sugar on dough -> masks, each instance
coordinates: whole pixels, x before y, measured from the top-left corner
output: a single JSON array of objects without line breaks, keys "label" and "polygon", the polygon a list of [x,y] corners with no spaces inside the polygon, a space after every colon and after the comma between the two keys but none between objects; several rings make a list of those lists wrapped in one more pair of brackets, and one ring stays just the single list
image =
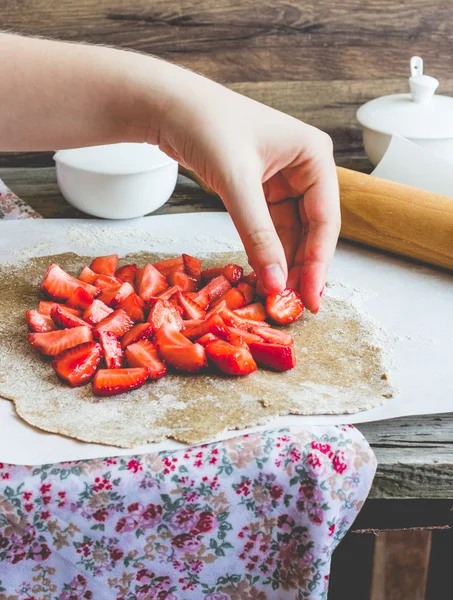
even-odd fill
[{"label": "sugar on dough", "polygon": [[[263,424],[280,415],[346,414],[373,408],[392,396],[393,392],[387,376],[384,350],[376,341],[373,323],[364,318],[351,302],[326,296],[318,315],[305,314],[302,319],[289,328],[296,344],[297,368],[282,374],[260,369],[249,377],[235,378],[204,374],[198,375],[171,374],[125,395],[99,399],[93,397],[91,385],[73,389],[62,384],[47,361],[28,344],[25,311],[38,305],[38,286],[48,265],[55,262],[76,276],[91,259],[68,253],[61,255],[35,258],[13,264],[0,265],[0,306],[0,395],[13,401],[20,417],[35,427],[85,441],[128,448],[169,438],[193,444],[212,439],[223,431]],[[246,265],[245,254],[236,252],[211,254],[203,260],[204,268],[230,262]],[[163,255],[136,253],[123,258],[122,264],[133,262],[144,264],[161,259]]]}]

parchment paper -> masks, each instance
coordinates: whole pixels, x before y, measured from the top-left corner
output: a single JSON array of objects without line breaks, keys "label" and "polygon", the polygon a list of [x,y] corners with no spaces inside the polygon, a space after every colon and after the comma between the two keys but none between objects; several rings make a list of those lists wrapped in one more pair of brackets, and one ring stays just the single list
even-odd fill
[{"label": "parchment paper", "polygon": [[[451,411],[453,388],[451,370],[453,277],[448,274],[345,244],[340,244],[329,279],[340,283],[346,294],[359,299],[366,311],[394,336],[396,362],[390,374],[392,380],[400,392],[396,398],[375,409],[348,416],[280,417],[265,426],[297,426],[312,423],[362,422],[410,414],[418,414]],[[228,215],[219,213],[161,216],[126,222],[49,221],[20,223],[0,223],[0,262],[48,254],[50,248],[53,253],[73,251],[83,254],[96,254],[117,251],[121,254],[145,248],[177,254],[184,250],[190,252],[235,251],[241,247]],[[131,451],[94,444],[86,444],[59,436],[43,433],[26,425],[15,416],[10,401],[0,402],[0,460],[20,464],[38,464],[44,462],[126,454]],[[175,442],[168,441],[134,448],[136,453],[179,447]],[[229,432],[221,437],[233,437],[237,432]]]}]

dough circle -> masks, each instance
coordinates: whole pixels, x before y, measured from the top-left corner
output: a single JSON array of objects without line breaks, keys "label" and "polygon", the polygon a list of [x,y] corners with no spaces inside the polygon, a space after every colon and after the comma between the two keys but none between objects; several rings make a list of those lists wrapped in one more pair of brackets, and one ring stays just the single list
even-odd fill
[{"label": "dough circle", "polygon": [[[67,253],[56,256],[39,257],[17,264],[0,265],[0,349],[0,395],[14,402],[17,413],[30,424],[46,431],[57,433],[80,440],[128,448],[169,438],[193,444],[213,439],[223,431],[267,423],[278,415],[346,414],[373,408],[392,396],[392,388],[387,380],[382,349],[374,343],[373,325],[358,312],[350,302],[326,297],[317,316],[307,314],[289,328],[295,340],[297,368],[282,374],[260,369],[248,377],[234,378],[211,375],[191,375],[171,374],[125,395],[99,399],[94,398],[90,385],[73,389],[61,384],[47,361],[36,352],[27,341],[27,330],[24,316],[26,310],[37,306],[39,285],[48,265],[55,263],[76,276],[91,259]],[[234,262],[247,266],[244,253],[215,253],[203,258],[203,268]],[[143,264],[161,259],[163,255],[136,253],[123,258],[121,264],[133,262]]]}]

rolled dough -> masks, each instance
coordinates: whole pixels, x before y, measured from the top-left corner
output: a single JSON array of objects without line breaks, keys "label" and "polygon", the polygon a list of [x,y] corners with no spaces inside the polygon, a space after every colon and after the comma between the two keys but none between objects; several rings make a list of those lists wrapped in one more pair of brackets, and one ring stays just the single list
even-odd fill
[{"label": "rolled dough", "polygon": [[[352,303],[326,296],[317,317],[308,313],[289,329],[295,340],[297,368],[282,374],[260,369],[248,377],[236,378],[202,374],[194,375],[171,374],[130,393],[115,397],[98,399],[93,396],[90,384],[73,390],[60,382],[46,359],[40,356],[28,343],[25,311],[38,305],[39,286],[48,265],[55,262],[76,276],[91,259],[67,253],[0,266],[0,395],[14,402],[17,413],[28,423],[41,429],[82,440],[127,448],[168,438],[193,444],[212,439],[222,431],[262,424],[279,415],[346,414],[373,408],[393,395],[386,372],[383,349],[377,343],[373,324],[359,313]],[[216,253],[204,258],[203,268],[234,262],[247,266],[244,253]],[[160,260],[164,255],[140,253],[123,257],[121,264],[132,262],[143,264]]]}]

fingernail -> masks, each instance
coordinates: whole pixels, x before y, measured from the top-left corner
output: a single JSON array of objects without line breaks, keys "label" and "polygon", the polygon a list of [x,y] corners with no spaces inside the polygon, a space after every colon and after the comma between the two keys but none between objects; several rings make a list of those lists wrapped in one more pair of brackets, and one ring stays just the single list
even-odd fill
[{"label": "fingernail", "polygon": [[263,284],[266,289],[267,293],[273,293],[280,292],[284,290],[286,286],[286,279],[282,269],[279,264],[272,264],[266,266],[261,269],[261,276]]}]

